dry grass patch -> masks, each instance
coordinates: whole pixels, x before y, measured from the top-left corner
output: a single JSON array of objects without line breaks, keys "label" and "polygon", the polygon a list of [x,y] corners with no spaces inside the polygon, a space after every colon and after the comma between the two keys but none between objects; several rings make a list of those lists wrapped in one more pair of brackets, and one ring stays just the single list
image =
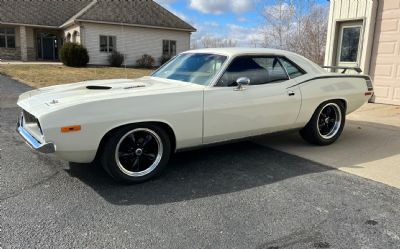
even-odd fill
[{"label": "dry grass patch", "polygon": [[30,65],[24,64],[22,65],[0,65],[0,74],[6,75],[14,79],[22,82],[33,87],[38,88],[52,85],[70,83],[88,80],[106,79],[129,78],[137,78],[151,74],[151,70],[145,69],[128,68],[98,67],[92,67],[78,68],[68,67],[61,65],[42,65],[38,64]]}]

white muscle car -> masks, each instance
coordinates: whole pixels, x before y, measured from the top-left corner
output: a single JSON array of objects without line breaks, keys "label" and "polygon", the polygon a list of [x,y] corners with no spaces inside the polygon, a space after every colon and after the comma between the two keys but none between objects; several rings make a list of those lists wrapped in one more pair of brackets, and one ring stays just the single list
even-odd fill
[{"label": "white muscle car", "polygon": [[166,166],[171,153],[188,148],[286,130],[299,129],[302,136],[308,142],[319,145],[327,145],[333,143],[341,134],[345,121],[345,116],[363,105],[371,96],[373,92],[372,83],[369,76],[331,73],[301,56],[284,50],[233,48],[229,49],[204,49],[185,52],[180,54],[149,76],[137,79],[123,79],[90,81],[42,88],[24,93],[19,97],[18,104],[23,110],[18,122],[17,130],[32,148],[43,153],[55,153],[58,157],[73,162],[88,163],[98,159],[110,175],[117,180],[134,183],[144,181],[157,174]]}]

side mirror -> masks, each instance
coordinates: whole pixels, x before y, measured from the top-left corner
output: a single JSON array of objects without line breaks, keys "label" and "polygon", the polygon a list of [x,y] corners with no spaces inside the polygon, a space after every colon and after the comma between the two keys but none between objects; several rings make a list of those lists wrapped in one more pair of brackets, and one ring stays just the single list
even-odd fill
[{"label": "side mirror", "polygon": [[236,91],[242,91],[246,89],[246,88],[242,87],[250,84],[250,79],[247,77],[241,77],[236,80],[237,86],[237,87],[233,89]]}]

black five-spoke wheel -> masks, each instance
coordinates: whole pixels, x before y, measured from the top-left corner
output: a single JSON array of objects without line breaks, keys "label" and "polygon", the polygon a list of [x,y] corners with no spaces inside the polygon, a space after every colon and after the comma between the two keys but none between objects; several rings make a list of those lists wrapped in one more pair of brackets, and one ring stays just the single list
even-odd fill
[{"label": "black five-spoke wheel", "polygon": [[335,103],[328,103],[322,108],[318,118],[318,130],[320,135],[325,139],[329,139],[335,136],[336,134],[339,130],[341,123],[342,115],[340,109],[340,107]]},{"label": "black five-spoke wheel", "polygon": [[167,163],[171,152],[169,135],[162,128],[156,125],[149,124],[141,126],[137,125],[132,125],[118,129],[107,140],[103,150],[102,159],[103,168],[114,178],[119,181],[131,183],[141,182],[146,180],[161,172]]},{"label": "black five-spoke wheel", "polygon": [[336,141],[340,136],[344,126],[345,120],[345,107],[342,101],[335,100],[331,100],[333,101],[328,101],[320,105],[315,112],[311,119],[307,124],[300,132],[301,136],[307,141],[314,144],[321,145],[327,145],[332,143]]},{"label": "black five-spoke wheel", "polygon": [[129,132],[122,137],[117,145],[115,152],[115,157],[117,164],[121,171],[130,176],[142,176],[148,174],[157,166],[161,159],[163,152],[163,146],[160,137],[152,130],[145,128],[138,128]]}]

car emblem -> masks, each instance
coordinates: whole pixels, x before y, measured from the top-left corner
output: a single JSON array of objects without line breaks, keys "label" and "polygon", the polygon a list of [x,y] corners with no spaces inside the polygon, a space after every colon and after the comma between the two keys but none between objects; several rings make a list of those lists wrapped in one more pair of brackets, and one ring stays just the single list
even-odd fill
[{"label": "car emblem", "polygon": [[58,102],[59,101],[54,99],[49,103],[52,104],[57,104]]}]

